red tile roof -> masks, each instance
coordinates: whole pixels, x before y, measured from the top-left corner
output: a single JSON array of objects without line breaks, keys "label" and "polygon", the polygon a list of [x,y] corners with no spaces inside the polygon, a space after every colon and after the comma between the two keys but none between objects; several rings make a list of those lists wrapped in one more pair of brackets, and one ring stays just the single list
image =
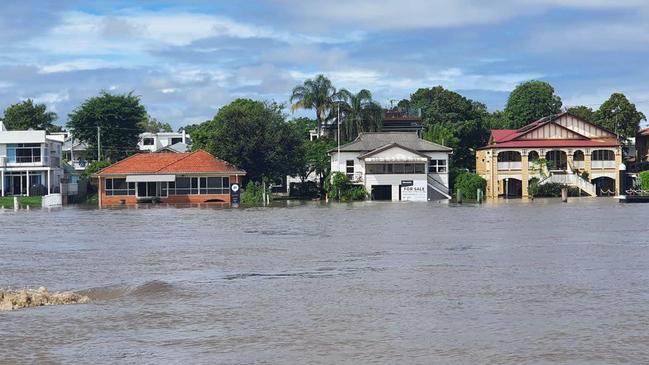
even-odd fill
[{"label": "red tile roof", "polygon": [[186,153],[142,153],[131,156],[99,171],[96,175],[131,174],[165,174],[188,173],[234,173],[245,174],[245,171],[202,150]]}]

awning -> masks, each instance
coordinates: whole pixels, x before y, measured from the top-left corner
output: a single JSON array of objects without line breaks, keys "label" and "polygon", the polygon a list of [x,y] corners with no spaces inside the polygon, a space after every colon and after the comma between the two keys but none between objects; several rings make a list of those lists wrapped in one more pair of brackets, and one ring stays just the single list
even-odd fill
[{"label": "awning", "polygon": [[128,182],[172,182],[176,179],[175,175],[127,175],[126,180]]}]

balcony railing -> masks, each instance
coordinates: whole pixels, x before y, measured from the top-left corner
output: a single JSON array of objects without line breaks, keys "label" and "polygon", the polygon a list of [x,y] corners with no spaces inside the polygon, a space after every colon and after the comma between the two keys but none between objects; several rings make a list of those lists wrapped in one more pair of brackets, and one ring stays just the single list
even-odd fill
[{"label": "balcony railing", "polygon": [[521,170],[521,161],[507,161],[505,162],[499,162],[497,163],[498,167],[498,170]]},{"label": "balcony railing", "polygon": [[613,169],[617,166],[614,160],[606,160],[604,161],[591,161],[591,168],[596,169]]},{"label": "balcony railing", "polygon": [[577,169],[584,169],[585,165],[585,162],[583,160],[581,161],[574,160],[573,163],[573,167]]},{"label": "balcony railing", "polygon": [[352,183],[356,183],[363,182],[363,174],[359,172],[355,172],[357,173],[350,174],[346,174]]}]

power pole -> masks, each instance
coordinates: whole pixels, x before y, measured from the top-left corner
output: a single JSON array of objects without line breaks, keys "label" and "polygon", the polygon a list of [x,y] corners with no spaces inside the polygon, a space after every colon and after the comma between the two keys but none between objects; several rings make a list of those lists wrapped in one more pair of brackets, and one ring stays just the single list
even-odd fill
[{"label": "power pole", "polygon": [[97,161],[101,161],[101,145],[100,132],[100,128],[101,127],[97,126],[97,149],[98,147],[97,156]]}]

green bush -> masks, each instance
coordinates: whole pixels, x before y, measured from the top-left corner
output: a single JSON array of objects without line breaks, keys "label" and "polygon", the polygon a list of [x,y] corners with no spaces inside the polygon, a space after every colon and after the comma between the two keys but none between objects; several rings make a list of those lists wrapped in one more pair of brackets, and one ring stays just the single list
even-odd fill
[{"label": "green bush", "polygon": [[102,169],[111,165],[112,163],[108,161],[96,161],[87,165],[84,171],[83,170],[82,176],[87,177],[88,177]]},{"label": "green bush", "polygon": [[341,201],[366,200],[367,192],[364,186],[360,185],[353,185],[347,175],[340,172],[332,172],[325,181],[324,187],[330,199],[335,199]]},{"label": "green bush", "polygon": [[486,190],[486,180],[474,173],[467,172],[463,172],[458,175],[455,179],[454,187],[455,191],[460,190],[463,199],[473,200],[477,199],[477,190],[482,188],[483,194]]},{"label": "green bush", "polygon": [[246,186],[241,195],[241,203],[244,204],[251,204],[249,205],[262,204],[263,202],[263,187],[261,183],[257,182],[250,181]]},{"label": "green bush", "polygon": [[[560,197],[562,189],[565,185],[558,183],[547,183],[540,186],[537,181],[536,184],[537,190],[533,197]],[[580,189],[576,187],[568,187],[568,196],[580,196]]]},{"label": "green bush", "polygon": [[649,190],[649,170],[647,170],[639,173],[640,185],[641,189],[644,190]]}]

